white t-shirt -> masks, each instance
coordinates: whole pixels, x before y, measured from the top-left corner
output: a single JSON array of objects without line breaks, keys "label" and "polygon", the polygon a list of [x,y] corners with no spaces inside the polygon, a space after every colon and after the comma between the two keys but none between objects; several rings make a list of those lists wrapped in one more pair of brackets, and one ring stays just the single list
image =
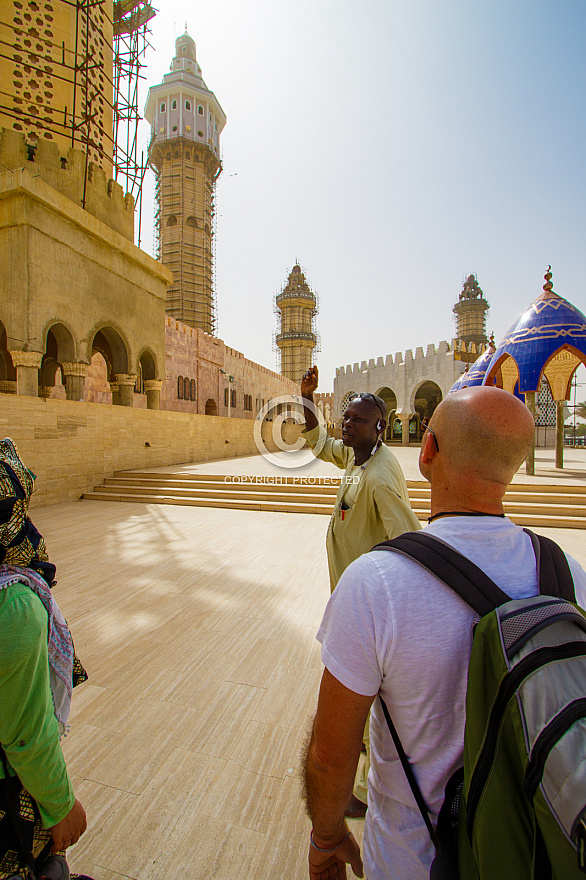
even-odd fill
[{"label": "white t-shirt", "polygon": [[[395,552],[379,551],[363,555],[346,569],[329,601],[317,637],[322,645],[322,661],[334,677],[357,694],[383,696],[435,823],[450,775],[463,764],[466,683],[475,613],[461,598],[417,563]],[[370,727],[371,765],[364,839],[364,863],[367,880],[427,880],[434,850],[392,742],[378,699],[374,701]],[[523,598],[538,594],[535,554],[530,537],[505,517],[441,517],[424,530],[437,536],[472,560],[512,598]],[[586,572],[568,555],[578,604],[586,608]]]}]

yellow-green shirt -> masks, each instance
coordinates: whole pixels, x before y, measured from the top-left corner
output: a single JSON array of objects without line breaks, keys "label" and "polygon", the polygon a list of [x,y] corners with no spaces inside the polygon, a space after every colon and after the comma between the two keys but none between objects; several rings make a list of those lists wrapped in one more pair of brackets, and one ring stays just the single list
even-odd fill
[{"label": "yellow-green shirt", "polygon": [[[331,591],[348,565],[379,542],[396,537],[404,532],[420,530],[421,526],[410,505],[406,483],[401,467],[391,450],[383,444],[363,466],[356,466],[353,448],[344,446],[343,441],[328,437],[317,457],[321,460],[332,463],[345,471],[329,526],[326,541]],[[324,434],[319,426],[309,431],[301,432],[313,449]],[[342,511],[342,505],[347,505],[349,509]]]},{"label": "yellow-green shirt", "polygon": [[[49,828],[61,821],[74,806],[74,796],[61,748],[58,723],[54,713],[49,680],[48,645],[48,615],[40,599],[27,585],[17,583],[0,590],[0,741],[6,753],[9,766],[19,777],[24,787],[37,803],[44,827]],[[0,779],[5,775],[0,762]]]}]

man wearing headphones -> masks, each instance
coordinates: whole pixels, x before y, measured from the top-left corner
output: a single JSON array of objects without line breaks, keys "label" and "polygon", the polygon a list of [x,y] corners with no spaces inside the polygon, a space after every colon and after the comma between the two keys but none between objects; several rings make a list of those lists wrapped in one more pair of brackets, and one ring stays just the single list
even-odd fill
[{"label": "man wearing headphones", "polygon": [[[376,544],[409,531],[419,530],[421,526],[410,505],[405,478],[396,457],[382,441],[387,415],[386,404],[381,398],[369,393],[356,394],[347,406],[342,419],[342,440],[327,438],[317,457],[334,464],[345,471],[337,496],[326,539],[326,544],[331,592],[335,589],[337,582],[348,565]],[[365,732],[366,760],[359,765],[353,799],[346,814],[351,817],[364,815],[366,808],[366,777],[368,769],[368,724]],[[306,406],[304,410],[306,429],[302,434],[312,448],[316,446],[324,429],[319,426],[313,409]],[[313,404],[313,395],[318,385],[318,369],[313,365],[301,379],[301,396]]]}]

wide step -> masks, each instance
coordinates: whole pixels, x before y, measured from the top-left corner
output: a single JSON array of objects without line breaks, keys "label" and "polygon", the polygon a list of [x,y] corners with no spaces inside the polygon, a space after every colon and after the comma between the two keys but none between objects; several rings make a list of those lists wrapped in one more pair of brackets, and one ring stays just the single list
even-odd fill
[{"label": "wide step", "polygon": [[[84,494],[83,499],[141,503],[151,503],[290,513],[303,513],[331,515],[340,481],[338,477],[261,476],[248,478],[235,475],[207,474],[164,474],[153,472],[128,473],[121,472],[104,481],[104,485]],[[576,485],[569,486],[513,484],[505,495],[504,504],[507,515],[517,524],[527,526],[570,528],[586,528],[586,486]],[[422,521],[426,521],[430,511],[430,487],[426,481],[407,481],[411,504],[417,517]]]}]

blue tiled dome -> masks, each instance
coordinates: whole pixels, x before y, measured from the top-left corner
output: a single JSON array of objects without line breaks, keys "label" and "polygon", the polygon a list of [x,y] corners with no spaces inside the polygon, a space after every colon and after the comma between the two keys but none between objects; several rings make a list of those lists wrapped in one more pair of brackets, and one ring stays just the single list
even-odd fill
[{"label": "blue tiled dome", "polygon": [[464,388],[478,385],[482,385],[489,365],[495,352],[494,337],[491,333],[490,341],[486,349],[471,366],[467,366],[465,372],[460,375],[448,393],[453,393]]},{"label": "blue tiled dome", "polygon": [[[549,269],[545,276],[546,281],[543,292],[516,321],[507,332],[491,359],[485,374],[489,376],[505,353],[511,355],[517,363],[519,374],[519,394],[538,391],[542,371],[551,356],[565,345],[572,346],[586,356],[586,317],[569,302],[554,292]],[[491,385],[495,375],[487,383]]]},{"label": "blue tiled dome", "polygon": [[449,390],[448,394],[450,394],[460,390],[462,386],[462,382],[464,381],[468,374],[468,369],[469,365],[466,365],[466,371],[460,375]]}]

